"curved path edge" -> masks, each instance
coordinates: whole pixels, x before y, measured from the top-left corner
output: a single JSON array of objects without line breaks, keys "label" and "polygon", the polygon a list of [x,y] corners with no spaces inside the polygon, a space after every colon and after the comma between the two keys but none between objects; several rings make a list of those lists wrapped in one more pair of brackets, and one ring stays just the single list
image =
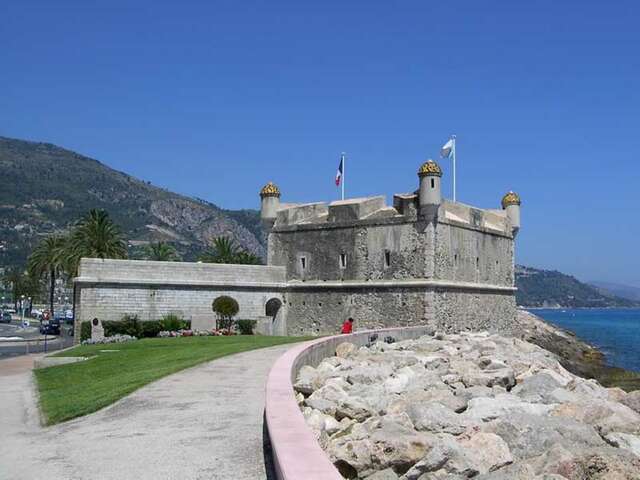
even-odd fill
[{"label": "curved path edge", "polygon": [[323,359],[334,355],[336,346],[347,341],[360,347],[378,339],[382,340],[386,337],[391,337],[396,341],[417,338],[432,332],[432,328],[427,326],[416,326],[362,331],[347,335],[338,335],[310,341],[293,347],[277,359],[270,372],[267,380],[265,400],[265,416],[272,452],[275,474],[278,480],[344,480],[317,442],[311,430],[307,426],[301,411],[296,401],[293,386],[297,373],[303,365],[317,366]]},{"label": "curved path edge", "polygon": [[105,480],[133,479],[140,480],[254,480],[270,478],[263,434],[265,384],[271,365],[292,346],[286,344],[237,353],[200,364],[162,378],[144,386],[111,405],[91,414],[49,427],[42,427],[39,422],[35,384],[31,370],[35,356],[1,360],[0,369],[0,479],[23,480],[43,479],[52,480],[86,480],[98,478]]}]

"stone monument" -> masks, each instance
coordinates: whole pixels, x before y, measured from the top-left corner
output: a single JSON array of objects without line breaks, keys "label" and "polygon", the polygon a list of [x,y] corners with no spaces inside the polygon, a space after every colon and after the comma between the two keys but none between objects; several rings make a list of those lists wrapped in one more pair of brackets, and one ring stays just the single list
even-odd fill
[{"label": "stone monument", "polygon": [[91,341],[98,342],[104,340],[105,336],[104,333],[104,329],[102,323],[98,318],[94,318],[91,322]]}]

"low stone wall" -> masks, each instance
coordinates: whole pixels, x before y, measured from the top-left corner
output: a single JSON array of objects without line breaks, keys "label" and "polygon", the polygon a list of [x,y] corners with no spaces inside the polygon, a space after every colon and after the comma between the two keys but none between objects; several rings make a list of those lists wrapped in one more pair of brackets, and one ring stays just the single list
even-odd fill
[{"label": "low stone wall", "polygon": [[96,259],[83,258],[80,263],[79,276],[74,280],[76,313],[75,338],[79,342],[81,323],[96,317],[104,321],[119,321],[125,314],[137,315],[141,321],[157,320],[170,313],[177,314],[190,321],[193,329],[212,329],[216,319],[211,307],[214,299],[222,295],[229,295],[238,302],[240,309],[236,318],[262,320],[259,332],[271,334],[284,334],[286,327],[284,321],[286,309],[282,309],[271,323],[265,322],[266,306],[268,301],[275,298],[282,303],[285,281],[283,267],[246,265],[205,264],[190,262],[167,262],[128,260]]},{"label": "low stone wall", "polygon": [[278,359],[270,372],[266,387],[265,418],[272,447],[274,466],[278,480],[298,480],[303,479],[342,480],[342,477],[321,448],[305,421],[294,395],[293,382],[300,368],[305,365],[316,366],[325,358],[334,355],[336,346],[343,342],[349,342],[359,346],[366,345],[375,340],[391,337],[396,341],[417,338],[432,332],[431,328],[427,326],[411,327],[361,331],[348,335],[339,335],[306,342],[291,349]]}]

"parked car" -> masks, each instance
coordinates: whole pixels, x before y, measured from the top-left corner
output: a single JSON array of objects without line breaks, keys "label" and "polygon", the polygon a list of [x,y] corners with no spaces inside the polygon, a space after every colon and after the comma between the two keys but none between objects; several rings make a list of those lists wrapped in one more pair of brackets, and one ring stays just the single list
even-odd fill
[{"label": "parked car", "polygon": [[42,322],[39,330],[41,334],[54,335],[60,335],[60,324],[59,320],[54,319],[52,320]]},{"label": "parked car", "polygon": [[6,323],[10,323],[12,320],[12,316],[10,312],[8,311],[4,311],[0,316],[0,321]]}]

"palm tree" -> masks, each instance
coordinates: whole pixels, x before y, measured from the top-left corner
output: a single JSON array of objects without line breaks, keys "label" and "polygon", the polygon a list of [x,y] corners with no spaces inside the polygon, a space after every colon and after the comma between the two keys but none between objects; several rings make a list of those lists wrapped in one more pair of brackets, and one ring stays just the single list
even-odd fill
[{"label": "palm tree", "polygon": [[237,248],[229,238],[225,237],[218,237],[213,239],[211,244],[200,257],[200,261],[207,263],[221,263],[230,264],[235,263],[235,259],[237,254]]},{"label": "palm tree", "polygon": [[93,258],[109,258],[122,259],[127,257],[127,247],[119,228],[113,222],[105,210],[92,209],[79,221],[71,234],[65,261],[65,265],[71,276],[76,276],[80,259],[84,257]]},{"label": "palm tree", "polygon": [[29,257],[27,265],[27,271],[32,277],[37,278],[48,277],[50,282],[49,291],[50,311],[53,316],[54,306],[55,283],[57,275],[63,270],[63,257],[66,241],[63,236],[53,235],[46,238],[37,245]]},{"label": "palm tree", "polygon": [[237,253],[236,257],[236,261],[233,263],[243,264],[258,265],[262,264],[262,260],[254,254],[244,250],[242,250]]},{"label": "palm tree", "polygon": [[226,237],[218,237],[212,240],[211,246],[207,248],[201,256],[199,260],[206,263],[244,264],[261,264],[261,259],[254,254],[247,251],[235,245],[233,241]]},{"label": "palm tree", "polygon": [[159,242],[153,242],[148,245],[146,250],[147,256],[149,260],[160,261],[178,261],[180,258],[175,248],[171,245],[165,242]]}]

